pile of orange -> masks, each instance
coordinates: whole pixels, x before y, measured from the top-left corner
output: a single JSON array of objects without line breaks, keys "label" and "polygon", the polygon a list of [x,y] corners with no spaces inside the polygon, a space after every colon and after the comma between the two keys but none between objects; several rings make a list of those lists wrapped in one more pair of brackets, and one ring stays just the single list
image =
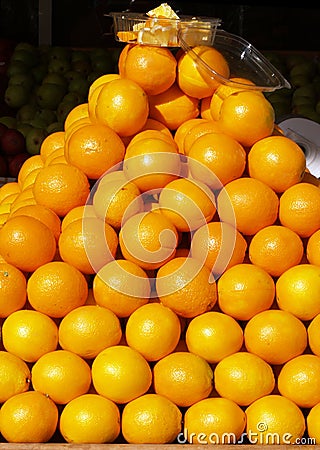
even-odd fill
[{"label": "pile of orange", "polygon": [[[211,79],[195,65],[193,58],[181,52],[174,56],[170,49],[127,44],[119,57],[119,74],[105,74],[91,85],[87,102],[73,109],[66,118],[64,131],[50,134],[43,142],[39,155],[32,156],[23,164],[17,180],[0,187],[0,303],[1,337],[0,362],[0,431],[3,442],[64,442],[77,444],[128,443],[133,444],[202,443],[320,444],[320,190],[318,180],[307,171],[304,151],[275,127],[273,109],[262,93],[253,90],[251,81],[242,79],[243,87],[235,89]],[[195,48],[213,68],[226,77],[235,77],[223,56],[213,48]]]}]

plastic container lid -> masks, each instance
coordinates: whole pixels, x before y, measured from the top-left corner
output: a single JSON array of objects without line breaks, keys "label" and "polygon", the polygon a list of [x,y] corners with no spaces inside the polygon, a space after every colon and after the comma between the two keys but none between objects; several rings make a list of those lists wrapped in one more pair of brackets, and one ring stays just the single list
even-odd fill
[{"label": "plastic container lid", "polygon": [[[178,19],[174,19],[151,17],[145,14],[125,12],[111,12],[107,15],[113,18],[115,38],[122,42],[169,47],[180,47],[191,56],[201,69],[215,82],[241,89],[270,92],[284,88],[291,88],[290,84],[284,77],[269,61],[266,57],[247,41],[241,37],[218,29],[221,23],[221,19],[202,17],[182,16]],[[222,53],[230,67],[230,78],[236,77],[249,79],[254,85],[236,82],[226,78],[218,73],[193,51],[194,46],[212,46]]]},{"label": "plastic container lid", "polygon": [[200,36],[202,36],[202,45],[204,45],[206,33],[205,28],[198,28],[196,31],[198,37],[194,40],[194,30],[190,28],[184,28],[179,30],[179,41],[180,45],[210,77],[222,84],[231,86],[237,88],[241,88],[259,91],[272,91],[283,88],[290,88],[290,84],[284,77],[269,61],[266,57],[247,41],[241,37],[227,32],[223,30],[216,30],[213,47],[220,51],[226,59],[230,68],[231,77],[246,78],[255,84],[251,85],[235,82],[222,76],[207,65],[205,61],[192,50],[196,42],[201,42]]},{"label": "plastic container lid", "polygon": [[210,35],[210,46],[213,43],[217,27],[221,24],[221,20],[216,18],[186,16],[182,16],[178,19],[151,17],[146,14],[127,12],[110,12],[107,15],[113,18],[115,39],[122,42],[161,46],[168,47],[180,47],[178,33],[181,27],[186,28],[191,28],[195,27],[203,30]]}]

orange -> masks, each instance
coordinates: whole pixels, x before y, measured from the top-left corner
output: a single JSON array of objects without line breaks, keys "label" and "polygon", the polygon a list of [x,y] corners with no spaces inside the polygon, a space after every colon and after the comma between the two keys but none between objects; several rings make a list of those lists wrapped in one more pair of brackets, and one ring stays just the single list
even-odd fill
[{"label": "orange", "polygon": [[185,431],[184,436],[187,442],[191,444],[236,444],[240,438],[245,428],[246,422],[246,417],[244,411],[234,402],[226,398],[209,398],[200,401],[190,406],[186,411],[184,415],[184,425]]},{"label": "orange", "polygon": [[190,154],[190,150],[194,142],[200,137],[208,133],[211,135],[213,133],[219,133],[220,131],[219,126],[217,121],[209,120],[205,120],[207,121],[204,121],[194,125],[186,134],[184,140],[184,152],[187,156],[188,155]]},{"label": "orange", "polygon": [[58,131],[48,134],[42,142],[40,148],[40,155],[44,163],[51,154],[56,150],[64,147],[65,139],[65,132],[63,131]]},{"label": "orange", "polygon": [[199,124],[206,123],[208,119],[199,118],[201,117],[195,117],[197,118],[192,118],[185,121],[180,124],[178,128],[174,131],[174,140],[176,143],[178,147],[179,152],[183,154],[185,154],[185,149],[184,144],[185,138],[188,132],[195,126]]},{"label": "orange", "polygon": [[55,322],[48,316],[38,311],[24,309],[12,313],[4,322],[2,328],[2,334],[3,344],[5,349],[28,363],[32,363],[38,360],[44,354],[56,350],[58,343],[58,328]]},{"label": "orange", "polygon": [[[36,154],[31,156],[25,160],[20,168],[17,179],[20,188],[22,187],[27,176],[34,170],[42,168],[44,166],[44,162],[41,155],[40,154]],[[0,199],[1,197],[1,193],[4,192],[3,186],[0,190]],[[50,136],[48,134],[47,138]]]},{"label": "orange", "polygon": [[217,199],[218,209],[220,220],[233,223],[235,218],[237,229],[245,235],[253,235],[263,228],[270,225],[274,224],[278,217],[279,201],[276,193],[267,185],[261,181],[253,178],[246,177],[242,177],[227,183],[218,195]]},{"label": "orange", "polygon": [[[142,130],[130,137],[128,137],[129,141],[126,147],[127,152],[130,146],[138,141],[151,138],[156,139],[160,139],[173,145],[177,148],[176,144],[170,130],[166,127],[162,123],[155,120],[148,118],[146,124]],[[159,129],[149,129],[147,125],[151,121],[158,124]],[[168,134],[160,129],[161,126],[163,129],[168,131]]]},{"label": "orange", "polygon": [[171,87],[161,94],[153,95],[149,95],[149,117],[161,122],[168,128],[173,131],[177,129],[181,124],[190,119],[199,117],[199,100],[184,93],[175,82]]},{"label": "orange", "polygon": [[0,262],[0,317],[3,318],[7,317],[15,311],[19,310],[23,308],[25,304],[27,296],[26,293],[26,285],[27,283],[26,278],[22,271],[13,265],[5,262]]},{"label": "orange", "polygon": [[254,402],[255,400],[271,393],[275,386],[275,379],[272,368],[268,363],[258,356],[244,351],[231,354],[227,356],[218,362],[214,370],[214,383],[215,389],[220,396],[231,400],[241,406],[246,406]]},{"label": "orange", "polygon": [[15,211],[11,213],[10,217],[19,216],[24,215],[36,218],[37,219],[49,227],[52,231],[57,242],[61,232],[61,220],[57,214],[52,210],[44,206],[39,204],[31,205],[22,206]]},{"label": "orange", "polygon": [[43,164],[43,167],[39,167],[34,169],[29,173],[27,174],[21,183],[21,192],[23,192],[31,187],[32,189],[36,178],[44,166]]},{"label": "orange", "polygon": [[300,264],[290,268],[279,277],[276,282],[276,298],[278,306],[281,310],[289,311],[290,312],[303,321],[312,320],[316,315],[320,313],[320,305],[318,299],[318,294],[320,287],[320,267],[310,264]]},{"label": "orange", "polygon": [[[209,107],[211,116],[213,120],[219,120],[220,114],[221,106],[225,98],[237,92],[242,91],[247,91],[248,89],[245,85],[255,85],[252,81],[246,78],[240,77],[230,77],[231,84],[219,84],[217,88],[213,94],[210,99],[210,103]],[[263,95],[260,91],[259,95]]]},{"label": "orange", "polygon": [[[19,182],[17,181],[13,181],[5,183],[1,186],[0,187],[0,203],[3,203],[6,198],[11,195],[18,194],[21,192],[21,187]],[[29,161],[32,157],[25,160]]]},{"label": "orange", "polygon": [[210,310],[215,304],[217,300],[217,290],[216,285],[209,269],[194,258],[184,257],[176,257],[159,268],[156,277],[156,291],[159,299],[162,304],[170,308],[179,315],[187,318],[191,318]]},{"label": "orange", "polygon": [[306,167],[306,157],[300,146],[294,141],[284,136],[271,136],[260,140],[252,146],[248,154],[248,170],[251,177],[258,179],[262,181],[272,188],[275,192],[282,193],[291,186],[301,181],[303,177]]},{"label": "orange", "polygon": [[268,395],[257,400],[248,407],[245,411],[247,419],[246,431],[250,444],[268,444],[266,445],[295,444],[301,441],[305,431],[306,426],[304,416],[300,408],[293,402],[289,399],[280,395]]},{"label": "orange", "polygon": [[81,205],[73,208],[62,218],[61,223],[61,231],[63,231],[69,224],[70,223],[78,219],[82,219],[91,217],[95,218],[97,217],[95,213],[93,205],[89,204],[84,204],[86,205]]},{"label": "orange", "polygon": [[158,268],[174,257],[178,239],[178,234],[176,228],[170,220],[166,216],[153,211],[147,211],[130,216],[123,225],[119,233],[119,245],[124,258],[137,264],[145,270]]},{"label": "orange", "polygon": [[68,213],[73,207],[84,205],[89,195],[90,189],[88,178],[81,170],[74,166],[69,164],[54,164],[43,168],[35,180],[33,190],[37,203],[41,204],[53,210],[58,216],[62,217]]},{"label": "orange", "polygon": [[159,303],[149,303],[140,307],[131,314],[127,321],[125,331],[126,341],[130,347],[135,349],[144,356],[147,361],[156,361],[174,351],[179,341],[181,333],[181,327],[179,318],[172,310]]},{"label": "orange", "polygon": [[208,362],[203,358],[195,354],[187,352],[180,352],[179,351],[170,354],[157,361],[153,369],[153,378],[155,393],[162,395],[170,400],[180,407],[187,407],[209,396],[212,390],[213,372]]},{"label": "orange", "polygon": [[320,418],[320,403],[319,403],[313,407],[308,411],[306,419],[307,429],[307,433],[309,437],[309,439],[314,439],[313,443],[315,444],[319,444],[320,442],[320,432],[319,428]]},{"label": "orange", "polygon": [[298,183],[288,188],[280,197],[279,210],[279,217],[281,224],[290,228],[302,237],[309,237],[320,228],[320,188],[310,183]]},{"label": "orange", "polygon": [[243,262],[245,257],[247,246],[246,240],[238,230],[228,223],[211,221],[207,224],[202,226],[195,231],[192,237],[190,249],[192,257],[193,257],[201,261],[214,273],[217,278],[227,269],[235,265]]},{"label": "orange", "polygon": [[22,207],[26,206],[35,205],[36,203],[33,193],[33,191],[32,187],[29,188],[25,190],[22,190],[20,194],[19,193],[17,197],[12,203],[10,209],[10,214],[14,213]]},{"label": "orange", "polygon": [[242,145],[231,137],[225,134],[217,132],[209,133],[208,133],[197,138],[187,152],[188,156],[188,164],[190,171],[192,177],[205,183],[213,189],[219,189],[221,185],[225,185],[233,180],[241,177],[244,172],[246,165],[246,153]]},{"label": "orange", "polygon": [[278,389],[281,395],[288,398],[302,408],[311,408],[320,402],[320,357],[310,354],[305,354],[294,357],[283,365],[278,376]]},{"label": "orange", "polygon": [[98,217],[116,229],[120,229],[123,221],[135,214],[143,211],[144,205],[140,190],[139,189],[135,182],[128,180],[123,170],[106,173],[100,180],[98,185],[93,194],[92,202],[94,211]]},{"label": "orange", "polygon": [[149,106],[147,94],[137,83],[128,79],[120,78],[109,82],[102,87],[97,98],[95,112],[97,122],[101,124],[106,125],[113,129],[119,136],[129,136],[141,130],[145,124],[149,113]]},{"label": "orange", "polygon": [[45,168],[48,165],[55,163],[60,160],[61,161],[65,163],[67,163],[66,159],[65,158],[65,150],[66,144],[62,147],[58,148],[55,150],[49,155],[48,156],[44,164]]},{"label": "orange", "polygon": [[34,217],[21,215],[9,218],[0,230],[0,253],[7,262],[15,266],[22,271],[31,272],[35,270],[42,265],[52,261],[56,251],[56,241],[52,230],[46,225]]},{"label": "orange", "polygon": [[244,340],[246,348],[249,352],[256,354],[270,364],[275,365],[284,364],[289,360],[303,353],[307,345],[307,333],[304,323],[292,314],[286,311],[270,309],[259,313],[252,317],[247,323],[244,329]]},{"label": "orange", "polygon": [[32,383],[35,390],[47,395],[57,404],[65,405],[75,398],[88,392],[91,382],[91,374],[90,367],[84,359],[72,352],[65,350],[56,350],[45,354],[38,359],[32,367],[31,371]]},{"label": "orange", "polygon": [[170,220],[176,227],[178,231],[193,231],[211,221],[216,211],[215,199],[212,192],[207,185],[200,181],[187,178],[179,178],[168,183],[161,191],[159,197],[159,205],[161,213]]},{"label": "orange", "polygon": [[145,91],[147,95],[154,95],[159,94],[165,91],[175,82],[177,62],[171,51],[165,47],[161,47],[145,45],[137,45],[127,44],[128,48],[123,49],[124,56],[120,56],[119,73],[122,77],[135,81]]},{"label": "orange", "polygon": [[98,218],[90,217],[86,217],[83,219],[78,219],[72,222],[63,229],[59,238],[58,245],[60,255],[62,260],[73,266],[85,274],[94,274],[104,265],[115,257],[118,245],[118,236],[115,230],[109,224]]},{"label": "orange", "polygon": [[249,258],[252,263],[261,267],[274,277],[278,277],[289,268],[299,264],[302,259],[304,252],[304,248],[302,240],[297,233],[283,225],[270,225],[258,231],[252,238],[249,245]]},{"label": "orange", "polygon": [[161,122],[152,118],[148,117],[146,122],[144,126],[139,132],[140,133],[147,130],[153,130],[160,131],[166,136],[170,138],[173,138],[171,131]]},{"label": "orange", "polygon": [[92,365],[92,379],[93,385],[98,394],[102,395],[117,403],[122,404],[127,403],[136,398],[146,393],[151,385],[152,379],[152,374],[148,363],[142,355],[137,351],[127,346],[121,345],[115,345],[107,348],[101,351],[94,359]]},{"label": "orange", "polygon": [[65,157],[68,163],[77,167],[90,179],[96,180],[100,177],[108,170],[118,163],[123,159],[125,152],[125,148],[121,139],[115,131],[106,125],[94,124],[83,126],[72,133],[65,147]]},{"label": "orange", "polygon": [[[181,90],[186,94],[200,99],[206,97],[211,96],[219,84],[219,77],[226,79],[228,79],[230,75],[230,69],[227,61],[220,51],[210,46],[200,45],[194,47],[179,58],[177,72],[177,81]],[[216,80],[212,74],[219,74]],[[199,63],[197,58],[201,58],[200,63]],[[207,70],[207,65],[211,69]]]},{"label": "orange", "polygon": [[[92,123],[96,123],[89,118],[85,117],[75,120],[73,123],[72,122],[69,126],[65,131],[65,143],[64,147],[66,147],[71,136],[75,131],[83,127],[84,126],[94,124]],[[55,150],[58,151],[62,149],[60,149]]]},{"label": "orange", "polygon": [[308,343],[311,350],[314,355],[320,356],[320,348],[319,341],[320,343],[319,334],[320,326],[319,328],[320,318],[320,313],[313,318],[307,327]]},{"label": "orange", "polygon": [[253,264],[243,263],[232,266],[226,270],[217,281],[218,299],[219,306],[222,311],[238,320],[249,320],[255,315],[262,311],[269,309],[274,301],[275,295],[275,283],[272,277],[263,269]]},{"label": "orange", "polygon": [[[12,203],[17,199],[17,197],[20,195],[21,191],[20,189],[18,192],[12,193],[9,195],[5,196],[5,197],[1,202],[0,204],[3,205],[10,205],[11,208]],[[8,209],[10,210],[10,208]]]},{"label": "orange", "polygon": [[203,119],[209,120],[213,120],[212,113],[211,115],[210,107],[212,96],[208,96],[201,99],[200,106],[200,114]]},{"label": "orange", "polygon": [[97,272],[93,279],[93,292],[96,303],[101,306],[109,309],[115,313],[118,317],[128,317],[138,308],[148,302],[151,294],[151,287],[149,279],[145,271],[135,263],[127,260],[119,258],[108,263]]},{"label": "orange", "polygon": [[54,434],[56,430],[58,422],[58,409],[54,402],[48,396],[36,391],[28,391],[16,395],[7,400],[2,406],[0,412],[0,423],[1,433],[5,440],[10,443],[31,443],[31,444],[48,442]]},{"label": "orange", "polygon": [[165,444],[173,442],[181,430],[182,422],[182,413],[176,405],[168,399],[160,395],[151,393],[143,395],[126,404],[123,410],[121,426],[123,435],[126,441],[130,444],[149,444],[153,445],[160,444]]},{"label": "orange", "polygon": [[173,140],[167,142],[162,138],[150,138],[140,139],[136,141],[132,140],[126,150],[124,158],[123,169],[125,175],[127,179],[135,183],[142,193],[149,190],[162,188],[171,181],[177,178],[180,173],[180,156]]},{"label": "orange", "polygon": [[315,265],[320,266],[320,230],[317,230],[308,238],[306,248],[306,254],[308,262]]},{"label": "orange", "polygon": [[104,74],[95,79],[91,84],[89,88],[88,96],[88,100],[90,100],[93,92],[99,87],[115,79],[119,79],[120,77],[120,75],[119,74],[109,73],[108,74]]},{"label": "orange", "polygon": [[88,104],[89,103],[85,102],[77,105],[73,108],[70,111],[67,115],[64,122],[64,130],[66,130],[76,121],[80,119],[87,118],[89,117]]},{"label": "orange", "polygon": [[63,317],[59,325],[59,343],[62,349],[68,350],[79,355],[85,359],[92,359],[103,349],[113,345],[117,345],[120,341],[122,334],[120,322],[116,315],[110,310],[106,308],[94,305],[85,305],[74,309]]},{"label": "orange", "polygon": [[29,278],[27,284],[27,293],[29,302],[34,309],[55,318],[60,318],[64,316],[73,309],[84,304],[88,294],[88,287],[87,282],[83,274],[73,266],[63,261],[55,261],[44,264],[34,271]]},{"label": "orange", "polygon": [[228,134],[244,146],[249,147],[259,140],[271,135],[273,131],[275,116],[274,110],[270,102],[260,93],[252,91],[240,91],[226,97],[221,105],[220,114],[218,122],[222,132]]},{"label": "orange", "polygon": [[0,400],[1,404],[13,396],[18,394],[29,390],[30,384],[30,379],[31,375],[30,370],[26,362],[17,356],[7,351],[0,351]]},{"label": "orange", "polygon": [[230,316],[217,311],[210,311],[193,318],[187,326],[185,337],[187,346],[189,352],[196,354],[202,357],[211,364],[216,363],[230,354],[237,352],[241,349],[243,342],[243,331],[237,321]]},{"label": "orange", "polygon": [[63,409],[60,415],[59,426],[59,431],[66,442],[74,444],[101,444],[113,442],[118,436],[120,432],[120,414],[118,406],[108,399],[96,394],[88,394],[81,395],[70,401]]},{"label": "orange", "polygon": [[92,123],[96,123],[97,121],[95,110],[96,109],[97,101],[100,92],[103,87],[109,82],[120,78],[120,74],[105,74],[99,77],[90,85],[88,95],[88,108],[89,118]]}]

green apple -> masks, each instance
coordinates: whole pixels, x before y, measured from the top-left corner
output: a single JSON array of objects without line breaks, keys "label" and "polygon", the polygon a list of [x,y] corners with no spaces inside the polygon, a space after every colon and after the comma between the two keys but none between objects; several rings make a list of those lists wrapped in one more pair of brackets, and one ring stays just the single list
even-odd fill
[{"label": "green apple", "polygon": [[71,63],[71,70],[77,72],[78,72],[83,75],[84,78],[88,76],[88,75],[92,69],[91,65],[90,60],[86,61],[87,60],[78,60]]},{"label": "green apple", "polygon": [[64,131],[64,124],[62,122],[56,121],[47,126],[46,131],[47,129],[48,134],[49,134],[60,131]]},{"label": "green apple", "polygon": [[16,129],[22,133],[25,138],[30,130],[31,130],[32,126],[30,124],[26,123],[25,123],[19,122],[21,123],[17,123],[16,128]]},{"label": "green apple", "polygon": [[71,64],[69,60],[67,59],[53,59],[49,61],[48,66],[48,72],[51,73],[53,73],[51,72],[63,74],[65,73],[71,69]]},{"label": "green apple", "polygon": [[68,80],[66,79],[64,75],[59,73],[54,72],[52,73],[47,73],[42,80],[42,84],[47,83],[51,83],[60,85],[64,87],[67,92],[68,82]]},{"label": "green apple", "polygon": [[45,125],[45,127],[46,127],[57,120],[56,114],[57,113],[53,110],[42,108],[43,109],[38,109],[34,117],[34,120],[40,119]]},{"label": "green apple", "polygon": [[45,76],[46,76],[48,70],[47,70],[48,68],[46,63],[41,63],[32,68],[31,72],[36,82],[36,83],[40,84]]},{"label": "green apple", "polygon": [[17,124],[17,121],[15,117],[9,116],[3,116],[1,117],[0,118],[0,123],[4,124],[5,125],[9,128],[15,128]]},{"label": "green apple", "polygon": [[72,63],[76,61],[89,61],[90,63],[90,56],[88,52],[84,50],[73,49],[71,52],[70,59]]},{"label": "green apple", "polygon": [[52,83],[46,83],[39,86],[36,92],[37,102],[40,108],[49,109],[55,110],[61,101],[65,94],[65,90],[62,86]]},{"label": "green apple", "polygon": [[48,134],[47,129],[43,128],[32,127],[29,131],[26,136],[26,148],[28,153],[32,155],[40,154],[40,152],[41,144]]},{"label": "green apple", "polygon": [[19,61],[23,63],[29,68],[34,67],[38,62],[38,57],[36,53],[32,52],[22,49],[15,49],[12,55],[10,60],[14,62],[15,61]]},{"label": "green apple", "polygon": [[34,118],[36,114],[38,108],[33,104],[27,103],[19,108],[16,115],[17,121],[20,123],[24,123],[28,122]]},{"label": "green apple", "polygon": [[307,61],[307,57],[304,55],[300,53],[290,53],[285,56],[285,62],[288,69],[290,70],[296,65],[303,63]]},{"label": "green apple", "polygon": [[72,50],[66,47],[60,46],[52,46],[54,47],[49,48],[48,53],[49,59],[52,60],[66,60],[70,61],[71,54]]},{"label": "green apple", "polygon": [[294,112],[297,114],[314,121],[320,123],[320,116],[316,111],[316,110],[313,106],[307,105],[298,105],[294,108]]},{"label": "green apple", "polygon": [[83,78],[75,80],[70,81],[68,88],[69,92],[71,92],[78,93],[81,99],[83,99],[87,98],[88,93],[90,85],[88,80],[86,79],[81,79]]},{"label": "green apple", "polygon": [[62,102],[70,102],[75,104],[75,105],[80,103],[81,102],[81,98],[79,94],[76,92],[69,92],[63,97]]},{"label": "green apple", "polygon": [[27,67],[26,64],[20,61],[10,61],[7,70],[7,75],[9,78],[18,73],[25,73],[29,71],[28,65]]},{"label": "green apple", "polygon": [[83,74],[74,70],[68,70],[64,75],[65,78],[67,79],[68,83],[73,80],[78,79],[83,79],[85,78]]},{"label": "green apple", "polygon": [[58,121],[64,123],[67,116],[70,111],[78,104],[77,102],[69,101],[63,101],[58,105],[56,113]]},{"label": "green apple", "polygon": [[33,87],[35,83],[34,77],[33,76],[31,72],[26,72],[24,73],[18,73],[11,76],[8,81],[8,86],[15,85],[19,85],[24,87],[28,90],[30,91]]},{"label": "green apple", "polygon": [[4,99],[6,104],[10,107],[17,110],[18,109],[25,104],[28,103],[29,98],[30,94],[29,90],[23,86],[19,85],[15,85],[11,86],[8,86],[6,90],[5,89]]}]

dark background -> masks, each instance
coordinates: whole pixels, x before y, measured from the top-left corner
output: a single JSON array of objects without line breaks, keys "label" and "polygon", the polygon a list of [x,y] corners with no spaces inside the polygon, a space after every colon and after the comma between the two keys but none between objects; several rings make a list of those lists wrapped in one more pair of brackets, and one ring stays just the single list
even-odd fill
[{"label": "dark background", "polygon": [[[221,28],[241,36],[261,50],[283,50],[320,51],[320,7],[314,7],[313,2],[304,1],[300,7],[295,7],[281,2],[254,2],[249,0],[245,2],[229,1],[218,3],[213,1],[193,0],[175,1],[167,1],[178,13],[216,17],[222,20]],[[111,11],[120,11],[127,10],[144,12],[159,5],[162,1],[116,0],[52,0],[52,45],[59,45],[75,47],[116,46],[112,31],[111,21],[104,15]],[[38,41],[38,0],[0,0],[0,38],[7,38],[16,41],[27,41],[36,45]]]}]

